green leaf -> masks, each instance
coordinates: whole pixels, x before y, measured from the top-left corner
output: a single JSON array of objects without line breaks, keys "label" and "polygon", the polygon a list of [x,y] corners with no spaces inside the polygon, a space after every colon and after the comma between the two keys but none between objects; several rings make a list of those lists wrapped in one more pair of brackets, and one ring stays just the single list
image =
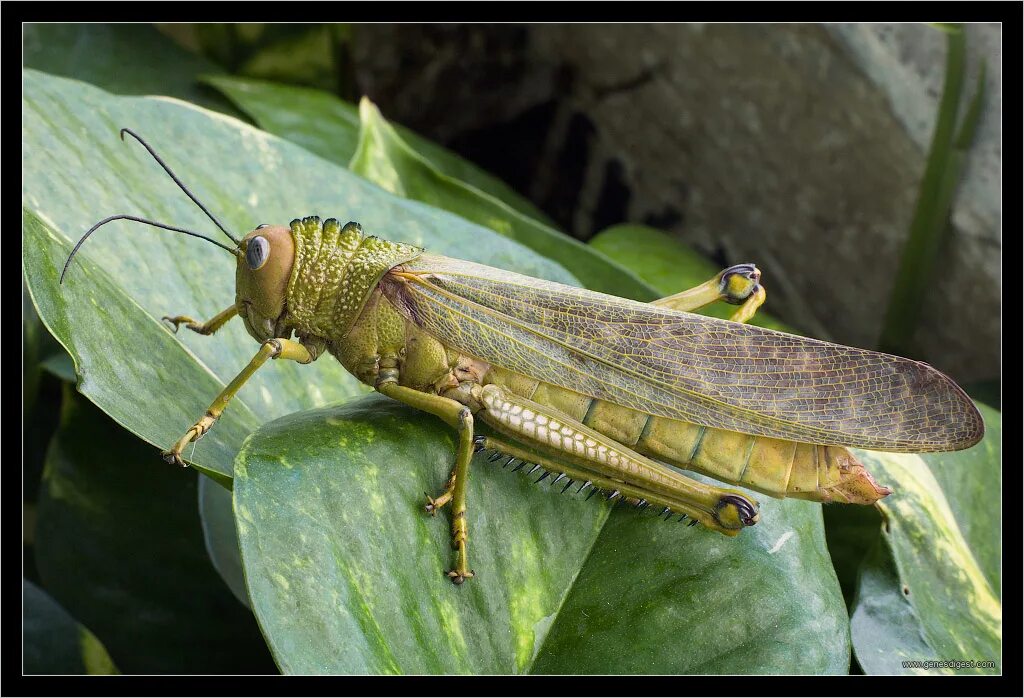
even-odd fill
[{"label": "green leaf", "polygon": [[[299,144],[311,152],[346,167],[355,153],[359,141],[360,123],[358,107],[325,91],[234,76],[212,75],[201,77],[202,81],[219,90],[263,129]],[[502,202],[526,216],[551,226],[555,225],[543,212],[501,180],[447,149],[397,124],[393,126],[401,138],[445,175],[461,181]]]},{"label": "green leaf", "polygon": [[944,494],[958,526],[981,569],[996,595],[1000,593],[1002,542],[999,535],[1002,518],[1000,491],[1002,491],[1001,412],[981,403],[976,403],[985,423],[986,433],[982,442],[966,451],[946,453],[922,454],[922,459],[926,462]]},{"label": "green leaf", "polygon": [[966,35],[955,25],[944,25],[947,42],[947,54],[943,88],[933,133],[909,231],[902,253],[880,333],[879,346],[881,351],[910,356],[920,353],[914,345],[914,335],[919,325],[920,313],[930,285],[937,274],[942,247],[950,232],[949,217],[956,189],[966,162],[966,152],[970,145],[980,111],[984,89],[984,65],[980,71],[977,90],[958,138],[956,125],[966,64]]},{"label": "green leaf", "polygon": [[[982,407],[989,431],[982,444],[962,453],[927,457],[935,471],[921,456],[857,452],[879,481],[894,488],[894,492],[877,503],[884,521],[879,547],[864,562],[851,620],[851,630],[856,656],[867,674],[996,673],[1000,672],[1002,612],[999,597],[978,558],[983,559],[989,575],[998,578],[999,543],[994,533],[999,530],[999,481],[986,479],[998,470],[998,413]],[[951,660],[994,660],[996,668],[907,668],[902,661]]]},{"label": "green leaf", "polygon": [[232,507],[232,493],[209,478],[199,475],[198,504],[205,546],[210,559],[217,571],[238,600],[248,608],[250,605],[246,589],[239,547],[239,542]]},{"label": "green leaf", "polygon": [[642,301],[653,300],[656,296],[655,291],[633,273],[582,243],[519,213],[499,200],[440,171],[407,144],[367,98],[360,102],[360,118],[362,126],[358,148],[350,164],[350,168],[393,193],[443,208],[496,231],[527,246],[548,258],[555,260],[576,276],[587,288]]},{"label": "green leaf", "polygon": [[[295,145],[228,118],[189,105],[160,99],[118,97],[78,82],[26,70],[24,78],[23,263],[30,294],[44,324],[74,358],[81,392],[126,428],[157,447],[167,448],[199,417],[222,388],[254,355],[259,347],[236,320],[211,337],[171,332],[158,321],[162,315],[185,313],[205,320],[234,302],[234,259],[204,242],[120,221],[96,232],[76,257],[62,287],[56,283],[73,241],[98,220],[115,213],[131,213],[182,226],[213,228],[138,145],[117,140],[120,126],[156,125],[141,131],[196,194],[232,231],[246,231],[263,222],[284,222],[310,213],[360,221],[368,232],[483,263],[566,283],[576,283],[563,269],[508,240],[450,214],[394,196]],[[328,356],[313,367],[278,361],[257,373],[238,394],[215,427],[185,456],[200,469],[226,485],[231,476],[231,463],[245,435],[266,419],[362,394],[365,389]],[[188,143],[187,153],[173,147]]]},{"label": "green leaf", "polygon": [[30,414],[35,406],[39,389],[41,361],[41,338],[44,333],[42,324],[32,304],[23,277],[22,282],[22,357],[23,413]]},{"label": "green leaf", "polygon": [[130,95],[155,94],[174,97],[233,115],[239,114],[228,100],[197,83],[197,75],[222,72],[215,64],[178,46],[174,41],[147,24],[74,24],[41,23],[23,25],[24,67],[88,82],[111,92]]},{"label": "green leaf", "polygon": [[666,297],[703,282],[721,270],[710,261],[687,247],[674,237],[660,230],[639,224],[619,224],[602,230],[589,241],[590,246],[599,250],[633,271],[655,289],[660,297]]},{"label": "green leaf", "polygon": [[47,594],[30,581],[23,579],[23,670],[25,674],[46,674],[51,675],[66,674],[119,674],[102,644],[88,629],[81,625]]},{"label": "green leaf", "polygon": [[44,358],[40,363],[40,367],[46,370],[52,375],[60,380],[72,383],[76,382],[76,374],[73,360],[61,346],[60,351],[54,352]]},{"label": "green leaf", "polygon": [[[705,282],[722,270],[712,262],[663,231],[637,224],[622,224],[605,229],[592,238],[589,244],[631,271],[657,291],[658,297],[666,297]],[[751,324],[789,332],[793,330],[764,312],[760,312],[752,319]],[[700,309],[699,313],[721,318],[728,318],[736,308],[724,303],[715,303]]]},{"label": "green leaf", "polygon": [[325,91],[304,87],[288,86],[256,79],[221,75],[206,75],[199,78],[205,83],[218,90],[228,98],[263,130],[296,143],[312,153],[345,167],[354,153],[358,142],[359,122],[356,107]]},{"label": "green leaf", "polygon": [[852,610],[860,579],[861,570],[865,559],[877,543],[880,533],[881,517],[877,509],[871,506],[844,505],[836,503],[823,506],[823,517],[829,550],[838,580],[848,609]]},{"label": "green leaf", "polygon": [[153,461],[151,449],[68,389],[60,426],[48,452],[42,493],[39,500],[35,558],[44,586],[65,608],[101,638],[120,669],[127,673],[242,673],[274,671],[255,620],[231,595],[207,560],[196,508],[196,473]]},{"label": "green leaf", "polygon": [[343,405],[288,416],[266,425],[249,438],[236,462],[235,509],[250,598],[278,664],[284,673],[802,673],[845,672],[849,662],[849,640],[845,607],[826,552],[819,506],[799,501],[763,501],[762,522],[735,538],[626,511],[612,512],[602,499],[566,494],[478,457],[472,464],[468,495],[471,564],[477,577],[456,588],[443,575],[451,563],[447,511],[435,519],[423,513],[424,492],[437,493],[448,476],[454,453],[453,432],[438,420],[376,395]]},{"label": "green leaf", "polygon": [[327,89],[335,88],[339,80],[337,58],[342,45],[333,25],[298,25],[302,31],[289,35],[264,39],[239,68],[238,72],[251,77],[299,83]]}]

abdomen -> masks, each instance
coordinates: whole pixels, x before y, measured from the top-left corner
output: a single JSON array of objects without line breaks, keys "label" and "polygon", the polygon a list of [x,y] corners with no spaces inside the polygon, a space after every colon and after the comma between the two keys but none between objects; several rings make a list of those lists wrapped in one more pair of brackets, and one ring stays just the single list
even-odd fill
[{"label": "abdomen", "polygon": [[870,504],[889,493],[887,488],[879,487],[848,449],[787,441],[710,428],[662,417],[657,417],[577,393],[492,366],[483,383],[495,383],[512,392],[555,409],[601,433],[647,456],[681,468],[700,472],[722,481],[746,487],[777,497],[792,497],[811,500]]}]

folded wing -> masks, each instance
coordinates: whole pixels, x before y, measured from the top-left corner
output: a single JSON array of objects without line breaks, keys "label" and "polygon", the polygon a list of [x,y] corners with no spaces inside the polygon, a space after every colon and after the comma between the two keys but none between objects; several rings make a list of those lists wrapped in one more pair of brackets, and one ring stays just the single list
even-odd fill
[{"label": "folded wing", "polygon": [[975,444],[984,433],[983,421],[973,403],[953,381],[927,364],[886,354],[829,343],[747,325],[662,308],[440,256],[424,255],[386,274],[380,288],[397,309],[429,333],[461,351],[507,369],[639,411],[716,428],[809,443],[911,452],[957,450]]}]

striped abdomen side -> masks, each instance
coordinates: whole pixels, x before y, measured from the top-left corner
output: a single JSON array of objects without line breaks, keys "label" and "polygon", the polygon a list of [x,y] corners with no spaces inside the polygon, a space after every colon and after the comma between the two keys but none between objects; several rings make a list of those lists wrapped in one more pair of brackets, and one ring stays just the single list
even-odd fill
[{"label": "striped abdomen side", "polygon": [[682,468],[700,472],[722,481],[750,488],[777,497],[791,497],[825,502],[830,501],[869,504],[889,493],[887,488],[879,487],[847,448],[800,443],[705,427],[667,418],[653,416],[492,367],[487,379],[531,400],[554,408],[597,431],[649,457]]}]

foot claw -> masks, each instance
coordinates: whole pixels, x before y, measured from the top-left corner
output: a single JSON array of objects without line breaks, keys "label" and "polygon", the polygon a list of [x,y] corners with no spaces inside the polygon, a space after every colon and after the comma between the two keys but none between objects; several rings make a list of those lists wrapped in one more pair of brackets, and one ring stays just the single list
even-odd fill
[{"label": "foot claw", "polygon": [[194,319],[183,316],[163,316],[160,322],[165,322],[171,326],[173,332],[177,333],[181,324],[193,324],[195,323]]},{"label": "foot claw", "polygon": [[188,316],[163,316],[160,322],[166,322],[172,329],[174,333],[177,333],[181,325],[185,325],[188,329],[201,334],[209,334],[203,328],[203,324]]},{"label": "foot claw", "polygon": [[176,464],[182,467],[187,467],[187,464],[184,462],[179,453],[171,450],[161,452],[161,456],[165,462],[172,465]]},{"label": "foot claw", "polygon": [[436,515],[436,512],[446,505],[451,500],[452,494],[452,490],[447,490],[435,499],[425,492],[424,495],[427,499],[427,503],[423,509],[432,516]]},{"label": "foot claw", "polygon": [[475,574],[473,570],[459,572],[461,571],[452,570],[447,572],[447,575],[455,585],[462,585],[467,579],[474,578]]},{"label": "foot claw", "polygon": [[424,495],[428,502],[423,509],[432,516],[436,515],[437,508],[435,504],[435,500],[431,497],[424,491]]}]

